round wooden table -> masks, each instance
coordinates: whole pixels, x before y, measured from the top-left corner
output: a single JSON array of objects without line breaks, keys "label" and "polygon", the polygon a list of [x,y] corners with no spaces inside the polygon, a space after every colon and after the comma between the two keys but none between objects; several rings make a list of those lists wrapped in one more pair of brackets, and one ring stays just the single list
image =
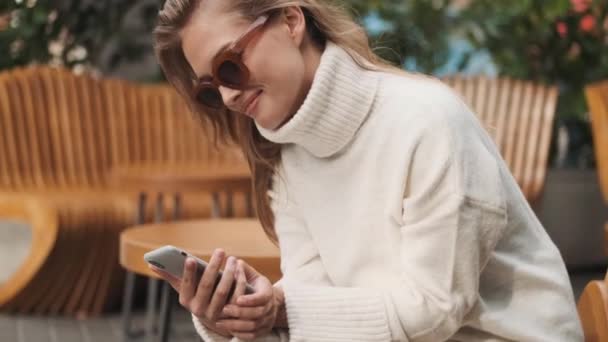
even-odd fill
[{"label": "round wooden table", "polygon": [[227,255],[235,256],[244,260],[274,282],[281,278],[279,255],[279,250],[266,236],[260,223],[253,219],[212,219],[208,220],[198,220],[137,226],[126,230],[120,235],[120,262],[123,267],[138,274],[150,277],[158,277],[149,268],[143,257],[145,253],[165,245],[172,245],[188,252],[206,261],[210,259],[211,255],[216,248],[221,248],[225,250]]}]

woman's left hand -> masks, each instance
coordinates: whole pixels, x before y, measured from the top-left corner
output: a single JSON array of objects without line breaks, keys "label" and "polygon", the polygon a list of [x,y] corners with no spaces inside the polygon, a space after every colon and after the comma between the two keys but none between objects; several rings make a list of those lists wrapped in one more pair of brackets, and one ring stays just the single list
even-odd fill
[{"label": "woman's left hand", "polygon": [[286,321],[285,317],[278,317],[284,315],[284,297],[281,289],[272,285],[268,278],[261,275],[257,271],[242,260],[239,260],[237,266],[237,288],[245,283],[249,283],[254,289],[254,294],[240,295],[235,302],[225,305],[222,314],[231,318],[217,320],[217,326],[230,332],[234,336],[244,340],[251,340],[270,333],[278,321]]}]

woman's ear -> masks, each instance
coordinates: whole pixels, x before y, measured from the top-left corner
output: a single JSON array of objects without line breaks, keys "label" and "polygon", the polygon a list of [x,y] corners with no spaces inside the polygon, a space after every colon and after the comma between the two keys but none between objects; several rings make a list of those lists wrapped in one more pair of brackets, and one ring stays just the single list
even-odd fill
[{"label": "woman's ear", "polygon": [[304,14],[302,10],[299,6],[291,6],[283,9],[283,19],[288,28],[290,37],[291,37],[296,45],[300,47],[305,37],[306,33],[306,22]]}]

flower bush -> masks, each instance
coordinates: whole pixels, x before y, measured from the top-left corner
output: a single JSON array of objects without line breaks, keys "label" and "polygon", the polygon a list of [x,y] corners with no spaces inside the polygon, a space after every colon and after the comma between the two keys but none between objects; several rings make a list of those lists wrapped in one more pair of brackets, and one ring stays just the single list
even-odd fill
[{"label": "flower bush", "polygon": [[500,74],[520,78],[556,84],[560,86],[560,98],[558,108],[558,118],[563,119],[574,118],[584,120],[587,112],[583,93],[584,85],[599,80],[608,78],[608,0],[527,0],[500,2],[493,0],[474,0],[462,13],[460,20],[467,29],[469,39],[477,48],[486,50],[491,54]]}]

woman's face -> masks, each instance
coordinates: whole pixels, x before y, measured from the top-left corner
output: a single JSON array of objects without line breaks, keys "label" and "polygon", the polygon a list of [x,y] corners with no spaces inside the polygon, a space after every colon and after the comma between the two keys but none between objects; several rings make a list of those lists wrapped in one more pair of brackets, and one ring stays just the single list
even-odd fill
[{"label": "woman's face", "polygon": [[[298,7],[286,8],[283,15],[274,15],[245,49],[242,55],[242,61],[251,73],[248,87],[243,90],[232,89],[222,86],[218,87],[224,102],[228,109],[251,117],[261,126],[267,129],[276,129],[286,122],[295,113],[302,103],[310,87],[320,56],[311,55],[310,44],[306,35],[304,16]],[[187,60],[198,77],[212,76],[212,58],[222,47],[235,41],[249,28],[251,22],[244,19],[237,13],[228,13],[224,8],[226,0],[204,0],[181,33],[183,51]]]}]

